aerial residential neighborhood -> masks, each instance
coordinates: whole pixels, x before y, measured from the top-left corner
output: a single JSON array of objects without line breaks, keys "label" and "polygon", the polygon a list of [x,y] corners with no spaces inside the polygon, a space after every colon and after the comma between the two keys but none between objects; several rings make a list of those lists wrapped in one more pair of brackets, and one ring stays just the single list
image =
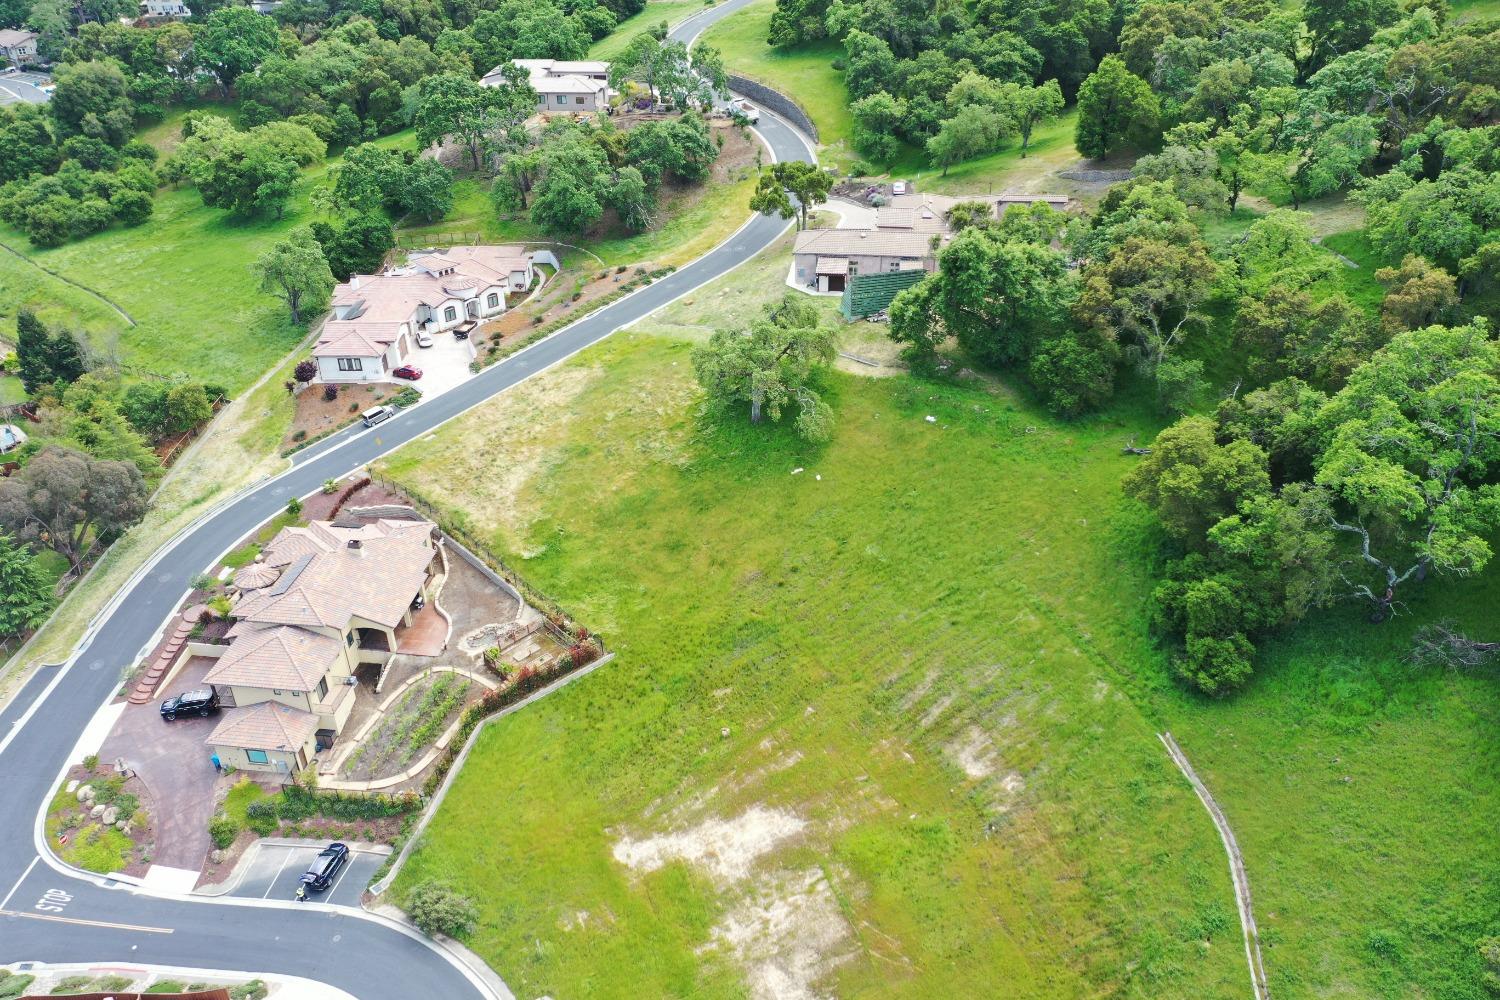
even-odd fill
[{"label": "aerial residential neighborhood", "polygon": [[687,1000],[1500,997],[1500,881],[1490,861],[1500,799],[1493,760],[1500,682],[1500,0],[883,4],[872,0],[482,0],[457,4],[0,0],[0,802],[0,1000],[67,995],[205,1000]]}]

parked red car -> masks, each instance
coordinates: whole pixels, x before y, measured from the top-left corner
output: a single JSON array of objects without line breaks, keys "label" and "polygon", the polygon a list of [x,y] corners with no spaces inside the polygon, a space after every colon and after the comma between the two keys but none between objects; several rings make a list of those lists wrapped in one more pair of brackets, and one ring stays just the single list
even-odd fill
[{"label": "parked red car", "polygon": [[397,378],[414,381],[422,378],[423,373],[421,369],[411,365],[405,365],[395,369],[392,373]]}]

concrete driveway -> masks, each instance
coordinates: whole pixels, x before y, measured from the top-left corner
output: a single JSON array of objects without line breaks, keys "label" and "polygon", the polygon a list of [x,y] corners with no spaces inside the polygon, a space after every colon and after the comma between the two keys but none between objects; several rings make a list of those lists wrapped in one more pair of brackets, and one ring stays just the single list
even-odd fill
[{"label": "concrete driveway", "polygon": [[469,341],[459,341],[449,332],[441,332],[431,335],[434,343],[430,348],[413,348],[405,361],[423,370],[423,377],[414,384],[422,393],[424,398],[431,398],[442,394],[467,382],[473,375],[469,369],[469,364],[474,358],[474,353]]},{"label": "concrete driveway", "polygon": [[[273,838],[255,844],[239,865],[227,895],[245,898],[287,900],[294,899],[301,875],[327,843],[277,840]],[[309,900],[358,907],[363,891],[390,852],[389,848],[351,847],[350,859],[329,889],[321,893],[308,893]]]}]

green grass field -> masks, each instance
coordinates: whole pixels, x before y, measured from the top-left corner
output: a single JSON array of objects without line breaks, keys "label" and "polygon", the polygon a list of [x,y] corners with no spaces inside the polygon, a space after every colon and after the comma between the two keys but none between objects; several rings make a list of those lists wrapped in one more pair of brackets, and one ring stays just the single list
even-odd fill
[{"label": "green grass field", "polygon": [[[1500,703],[1493,678],[1416,669],[1403,659],[1416,623],[1441,615],[1493,630],[1500,572],[1428,586],[1406,617],[1376,629],[1353,607],[1334,608],[1266,645],[1254,683],[1234,699],[1207,703],[1174,685],[1144,622],[1156,548],[1145,514],[1121,496],[1122,442],[1159,424],[1131,399],[1087,422],[1058,424],[1000,383],[831,377],[837,427],[832,444],[812,448],[779,429],[709,421],[699,411],[687,349],[721,314],[751,311],[784,261],[760,260],[559,368],[526,383],[387,461],[387,470],[444,506],[609,640],[619,657],[598,673],[487,731],[396,890],[435,875],[458,879],[479,897],[484,920],[472,943],[520,991],[561,995],[739,996],[787,961],[837,996],[987,996],[1002,982],[1009,996],[1243,997],[1246,970],[1221,850],[1207,816],[1166,761],[1154,733],[1170,728],[1226,809],[1247,858],[1274,996],[1481,998],[1474,940],[1500,927],[1489,831],[1500,818],[1493,739]],[[730,879],[695,861],[695,837],[753,826],[757,808],[806,823]],[[790,912],[793,923],[800,950],[762,922]],[[832,911],[812,905],[805,878],[832,895]]]},{"label": "green grass field", "polygon": [[723,54],[726,68],[735,73],[767,84],[796,100],[817,126],[827,155],[820,157],[831,162],[853,158],[848,145],[852,129],[842,72],[833,69],[831,62],[842,54],[842,46],[834,42],[823,42],[792,47],[772,47],[765,42],[774,4],[769,0],[758,0],[703,32],[700,42],[717,47]]},{"label": "green grass field", "polygon": [[705,9],[706,5],[700,0],[648,0],[643,10],[619,23],[611,34],[592,43],[588,55],[589,59],[608,60],[613,58],[637,35],[662,22],[672,26],[689,16]]}]

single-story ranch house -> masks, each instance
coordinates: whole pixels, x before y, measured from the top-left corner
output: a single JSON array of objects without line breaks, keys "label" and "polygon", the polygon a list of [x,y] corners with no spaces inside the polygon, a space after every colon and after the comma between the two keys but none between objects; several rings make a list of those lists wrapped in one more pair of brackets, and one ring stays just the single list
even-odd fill
[{"label": "single-story ranch house", "polygon": [[793,266],[787,282],[794,287],[820,293],[842,293],[852,276],[913,270],[935,271],[939,249],[953,237],[948,214],[957,204],[978,202],[988,205],[991,216],[998,219],[1009,207],[1045,203],[1060,211],[1070,205],[1067,196],[1013,194],[960,196],[914,193],[892,197],[889,203],[876,208],[875,229],[838,228],[800,231],[795,237]]},{"label": "single-story ranch house", "polygon": [[[568,61],[549,59],[515,59],[512,64],[526,71],[531,86],[538,94],[537,111],[541,113],[565,113],[601,111],[607,109],[610,92],[607,82],[610,63],[602,61]],[[497,66],[481,79],[481,85],[498,87],[504,79],[501,66]]]},{"label": "single-story ranch house", "polygon": [[434,524],[425,520],[382,520],[369,524],[316,521],[305,527],[285,527],[264,550],[261,559],[235,576],[244,591],[231,612],[236,621],[228,633],[230,644],[203,678],[218,690],[225,716],[205,742],[224,764],[247,770],[292,774],[307,766],[320,748],[330,746],[350,716],[354,704],[353,671],[362,662],[383,663],[400,648],[400,633],[413,622],[415,603],[428,601],[441,568]]},{"label": "single-story ranch house", "polygon": [[324,324],[313,352],[321,382],[379,381],[389,379],[393,370],[405,364],[414,347],[415,334],[447,331],[464,323],[492,318],[507,310],[509,295],[529,289],[534,277],[532,256],[517,246],[462,246],[413,254],[406,264],[377,275],[356,275],[334,289],[331,316]]}]

